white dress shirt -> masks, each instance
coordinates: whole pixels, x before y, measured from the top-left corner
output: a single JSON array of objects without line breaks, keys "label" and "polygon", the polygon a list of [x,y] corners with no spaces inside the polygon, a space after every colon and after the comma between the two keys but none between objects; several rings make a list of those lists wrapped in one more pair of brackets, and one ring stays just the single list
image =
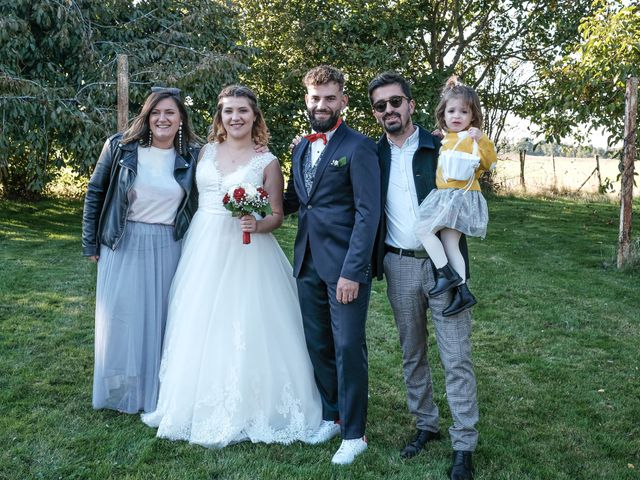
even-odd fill
[{"label": "white dress shirt", "polygon": [[387,138],[390,145],[391,155],[390,172],[385,207],[385,213],[387,221],[387,232],[385,241],[388,245],[398,248],[413,250],[423,250],[423,246],[414,233],[414,227],[417,220],[418,205],[413,170],[413,158],[419,144],[419,131],[417,127],[413,134],[405,140],[403,146],[399,147]]},{"label": "white dress shirt", "polygon": [[[326,145],[323,140],[319,138],[313,142],[310,146],[312,150],[311,152],[312,154],[311,161],[312,159],[312,165],[314,168],[320,158],[322,153],[326,147]],[[327,145],[337,129],[334,129],[330,131],[325,133],[327,140]]]}]

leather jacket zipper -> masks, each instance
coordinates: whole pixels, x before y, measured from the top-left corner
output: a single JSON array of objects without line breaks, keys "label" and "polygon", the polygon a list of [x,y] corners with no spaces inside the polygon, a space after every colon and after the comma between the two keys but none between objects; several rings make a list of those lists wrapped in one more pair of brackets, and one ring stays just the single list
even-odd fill
[{"label": "leather jacket zipper", "polygon": [[127,168],[132,174],[134,178],[133,179],[128,186],[125,192],[125,205],[122,231],[119,236],[116,240],[111,250],[115,250],[120,241],[124,236],[126,229],[126,225],[127,221],[129,204],[128,195],[129,192],[133,186],[135,180],[136,172],[132,169],[123,164],[121,164],[123,168]]}]

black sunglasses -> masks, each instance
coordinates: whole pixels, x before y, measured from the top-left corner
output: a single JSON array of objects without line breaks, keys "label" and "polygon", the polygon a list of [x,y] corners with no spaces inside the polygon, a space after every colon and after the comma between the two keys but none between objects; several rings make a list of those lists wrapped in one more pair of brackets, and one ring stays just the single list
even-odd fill
[{"label": "black sunglasses", "polygon": [[181,90],[179,88],[171,87],[165,87],[153,86],[155,87],[151,87],[151,92],[154,93],[167,93],[171,95],[175,95],[178,96],[181,94]]},{"label": "black sunglasses", "polygon": [[402,105],[404,98],[409,102],[410,98],[403,96],[392,96],[386,100],[381,100],[377,102],[372,105],[373,108],[376,112],[381,113],[385,111],[387,107],[388,102],[393,108],[397,108]]}]

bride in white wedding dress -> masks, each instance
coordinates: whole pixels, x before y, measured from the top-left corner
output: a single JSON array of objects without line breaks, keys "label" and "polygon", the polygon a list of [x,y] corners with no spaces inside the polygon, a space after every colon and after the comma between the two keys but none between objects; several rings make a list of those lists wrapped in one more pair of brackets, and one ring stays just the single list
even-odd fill
[{"label": "bride in white wedding dress", "polygon": [[[289,262],[270,232],[282,224],[283,178],[277,159],[269,153],[255,155],[255,143],[266,144],[268,133],[254,94],[246,87],[230,86],[220,93],[212,130],[197,166],[196,177],[199,194],[199,206],[184,240],[182,254],[171,288],[166,334],[160,371],[160,393],[156,411],[141,416],[148,426],[158,427],[157,437],[180,439],[210,447],[220,447],[240,441],[290,443],[297,440],[309,441],[321,422],[321,402],[306,347],[295,283]],[[268,192],[274,213],[260,220],[252,216],[233,218],[223,205],[222,198],[229,188],[240,183],[263,185]],[[242,245],[242,231],[251,232],[251,244]]]}]

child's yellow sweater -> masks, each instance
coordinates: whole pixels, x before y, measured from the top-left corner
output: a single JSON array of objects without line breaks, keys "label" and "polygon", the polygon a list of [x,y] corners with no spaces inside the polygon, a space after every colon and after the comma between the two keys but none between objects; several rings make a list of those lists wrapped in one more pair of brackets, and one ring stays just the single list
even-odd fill
[{"label": "child's yellow sweater", "polygon": [[[478,179],[484,171],[488,171],[494,168],[497,158],[496,150],[493,143],[485,133],[478,141],[478,147],[480,160],[480,164],[475,174],[475,177],[469,189],[479,191],[481,190]],[[444,182],[440,165],[438,165],[436,177],[436,184],[438,189],[444,189],[451,188],[464,189],[467,187],[468,181],[451,180]],[[446,134],[442,141],[442,146],[440,151],[451,150],[457,143],[458,137],[457,133],[451,132]],[[473,139],[468,136],[460,142],[455,151],[465,152],[470,154],[473,153]]]}]

